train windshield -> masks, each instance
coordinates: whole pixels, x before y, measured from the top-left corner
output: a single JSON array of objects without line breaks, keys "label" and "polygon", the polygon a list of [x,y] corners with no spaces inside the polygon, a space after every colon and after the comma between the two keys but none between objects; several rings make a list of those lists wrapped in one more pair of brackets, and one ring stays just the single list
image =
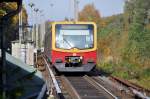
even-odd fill
[{"label": "train windshield", "polygon": [[81,49],[89,49],[94,47],[93,35],[94,33],[93,34],[94,29],[93,31],[94,28],[93,25],[89,24],[85,24],[81,25],[82,24],[78,25],[80,24],[66,24],[64,25],[56,25],[56,46],[57,48],[66,49],[70,49],[74,48]]}]

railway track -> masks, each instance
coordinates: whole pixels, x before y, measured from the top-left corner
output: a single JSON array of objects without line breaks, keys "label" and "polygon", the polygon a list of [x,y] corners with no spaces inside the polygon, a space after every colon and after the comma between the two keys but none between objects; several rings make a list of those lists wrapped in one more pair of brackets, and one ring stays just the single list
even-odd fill
[{"label": "railway track", "polygon": [[78,92],[78,96],[79,98],[77,99],[117,99],[117,97],[115,96],[101,85],[101,84],[96,81],[91,77],[86,75],[87,76],[77,77],[66,77],[72,86],[73,86],[76,91],[77,94]]},{"label": "railway track", "polygon": [[51,69],[50,68],[49,64],[47,63],[45,59],[44,59],[46,63],[47,67],[45,68],[47,68],[50,75],[49,74],[51,81],[52,79],[53,85],[50,86],[55,86],[51,89],[53,89],[53,93],[55,89],[55,94],[56,96],[60,95],[62,95],[57,98],[63,99],[61,98],[70,99],[116,99],[118,98],[106,89],[99,83],[91,77],[86,75],[87,76],[54,76]]},{"label": "railway track", "polygon": [[64,94],[65,99],[118,99],[118,98],[105,88],[99,83],[91,77],[86,75],[84,76],[58,76],[56,77],[57,81],[58,83],[59,81],[59,85],[62,90],[63,96]]},{"label": "railway track", "polygon": [[111,79],[119,84],[123,85],[125,90],[126,88],[128,91],[129,92],[133,94],[135,98],[142,99],[150,99],[149,95],[150,97],[150,90],[148,89],[146,89],[140,86],[135,84],[123,79],[116,77],[110,76],[110,80]]},{"label": "railway track", "polygon": [[[49,65],[45,59],[44,58],[45,64],[45,68],[43,69],[42,67],[42,71],[44,70],[46,75],[45,80],[46,78],[47,90],[48,96],[52,96],[52,95],[58,99],[135,99],[134,95],[132,93],[127,94],[126,92],[122,92],[121,87],[120,89],[116,88],[116,84],[110,84],[109,81],[103,79],[103,77],[99,76],[89,76],[85,75],[75,76],[70,76],[65,75],[57,76],[54,75],[52,70],[50,64]],[[110,82],[112,82],[111,79]]]}]

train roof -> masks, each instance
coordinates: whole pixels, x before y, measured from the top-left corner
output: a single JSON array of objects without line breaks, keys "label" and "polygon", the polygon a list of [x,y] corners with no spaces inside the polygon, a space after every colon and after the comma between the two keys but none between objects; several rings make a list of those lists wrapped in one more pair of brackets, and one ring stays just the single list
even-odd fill
[{"label": "train roof", "polygon": [[96,23],[94,22],[90,22],[78,21],[53,21],[55,22],[51,22],[51,24],[92,24],[96,26]]}]

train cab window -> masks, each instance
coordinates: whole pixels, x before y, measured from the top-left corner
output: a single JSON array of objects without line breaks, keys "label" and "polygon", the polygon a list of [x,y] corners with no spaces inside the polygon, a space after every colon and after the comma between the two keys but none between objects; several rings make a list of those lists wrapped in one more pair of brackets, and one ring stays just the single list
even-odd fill
[{"label": "train cab window", "polygon": [[56,48],[65,49],[77,48],[78,49],[89,49],[94,47],[94,40],[93,42],[94,34],[94,29],[93,25],[89,24],[69,24],[61,25],[57,24],[56,27]]}]

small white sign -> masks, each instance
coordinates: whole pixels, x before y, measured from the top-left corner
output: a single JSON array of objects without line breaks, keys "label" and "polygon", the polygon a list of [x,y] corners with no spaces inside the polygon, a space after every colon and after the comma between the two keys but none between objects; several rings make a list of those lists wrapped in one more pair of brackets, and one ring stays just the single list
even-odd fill
[{"label": "small white sign", "polygon": [[60,30],[60,34],[63,35],[89,35],[89,30]]}]

